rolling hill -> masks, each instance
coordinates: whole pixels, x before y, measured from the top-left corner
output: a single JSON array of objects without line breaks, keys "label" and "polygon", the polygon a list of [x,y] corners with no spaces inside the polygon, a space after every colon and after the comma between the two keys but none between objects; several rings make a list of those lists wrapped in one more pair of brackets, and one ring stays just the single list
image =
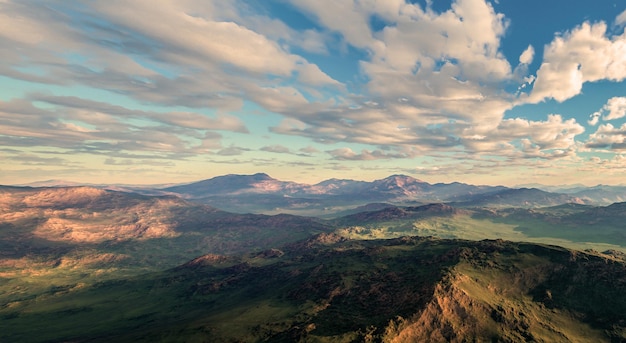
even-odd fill
[{"label": "rolling hill", "polygon": [[521,208],[531,208],[555,206],[568,203],[585,204],[589,202],[572,195],[556,193],[546,192],[536,188],[521,188],[519,189],[508,189],[480,194],[472,194],[458,198],[453,204],[458,206],[508,208],[512,207]]},{"label": "rolling hill", "polygon": [[611,249],[626,251],[626,228],[623,223],[626,212],[626,203],[618,203],[607,206],[600,207],[571,203],[550,207],[534,208],[508,208],[458,207],[447,204],[435,203],[419,206],[385,206],[381,208],[348,215],[336,218],[328,222],[335,226],[337,233],[355,239],[372,239],[391,238],[414,235],[479,240],[487,238],[555,244],[575,249],[593,249],[601,251]]},{"label": "rolling hill", "polygon": [[145,341],[279,342],[446,342],[495,341],[499,342],[544,341],[612,342],[626,340],[626,266],[624,261],[608,254],[578,252],[558,247],[496,240],[478,242],[410,237],[387,240],[355,241],[331,234],[322,234],[307,240],[262,252],[236,256],[206,255],[164,272],[102,282],[88,288],[70,284],[34,298],[16,298],[0,309],[0,340],[13,342],[22,341],[126,342]]}]

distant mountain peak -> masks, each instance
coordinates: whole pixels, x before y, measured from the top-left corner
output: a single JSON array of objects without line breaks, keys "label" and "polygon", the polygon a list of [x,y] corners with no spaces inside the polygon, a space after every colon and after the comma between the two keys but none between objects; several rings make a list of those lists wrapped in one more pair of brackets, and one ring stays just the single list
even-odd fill
[{"label": "distant mountain peak", "polygon": [[277,179],[273,178],[266,173],[260,172],[262,173],[256,173],[252,175],[251,174],[252,178],[259,180],[275,180]]},{"label": "distant mountain peak", "polygon": [[358,181],[350,179],[343,179],[335,178],[331,178],[320,182],[315,185],[318,186],[324,186],[334,184],[341,184],[359,182],[364,182],[362,181]]},{"label": "distant mountain peak", "polygon": [[226,194],[233,195],[249,193],[267,193],[287,191],[302,185],[292,182],[276,180],[265,173],[247,174],[231,174],[219,176],[189,184],[165,188],[164,190],[177,193],[197,195],[202,195],[206,194],[215,195],[222,195]]},{"label": "distant mountain peak", "polygon": [[406,183],[424,183],[424,181],[414,178],[413,177],[401,174],[396,174],[389,176],[379,181],[387,181],[405,184]]},{"label": "distant mountain peak", "polygon": [[214,177],[203,181],[220,180],[243,180],[258,181],[273,180],[277,180],[265,173],[257,173],[253,174],[230,174]]}]

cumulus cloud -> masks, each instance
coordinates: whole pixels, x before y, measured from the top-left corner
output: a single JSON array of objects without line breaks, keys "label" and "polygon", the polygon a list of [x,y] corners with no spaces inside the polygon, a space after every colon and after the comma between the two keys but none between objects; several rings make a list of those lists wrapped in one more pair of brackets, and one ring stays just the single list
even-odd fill
[{"label": "cumulus cloud", "polygon": [[626,77],[626,30],[622,35],[607,37],[607,24],[603,22],[591,23],[586,22],[574,29],[556,37],[544,50],[543,61],[537,73],[533,89],[526,101],[535,103],[550,98],[561,102],[580,94],[584,83],[602,80],[623,81]]},{"label": "cumulus cloud", "polygon": [[590,135],[586,145],[587,148],[604,149],[618,151],[622,151],[626,150],[626,123],[620,127],[615,127],[610,123],[608,124],[600,125],[597,130],[597,131]]},{"label": "cumulus cloud", "polygon": [[608,99],[606,104],[599,110],[590,115],[588,123],[594,126],[598,123],[601,118],[605,120],[613,120],[622,118],[626,116],[626,97],[613,97]]},{"label": "cumulus cloud", "polygon": [[465,129],[463,137],[464,144],[467,148],[476,152],[484,152],[492,154],[527,157],[550,158],[558,158],[573,154],[576,147],[575,137],[584,132],[584,127],[578,123],[573,118],[564,120],[562,116],[557,114],[550,114],[546,121],[535,121],[519,118],[504,119],[489,135],[477,133],[474,128]]},{"label": "cumulus cloud", "polygon": [[[368,57],[360,62],[361,70],[368,81],[365,87],[369,98],[362,99],[357,103],[347,101],[333,106],[302,106],[285,114],[288,118],[271,130],[276,133],[305,136],[323,144],[346,141],[368,144],[413,146],[416,150],[447,149],[460,146],[459,131],[468,126],[480,127],[484,130],[493,129],[501,120],[505,111],[511,108],[514,95],[502,92],[503,83],[525,81],[523,73],[514,74],[509,63],[500,51],[500,40],[504,35],[508,23],[502,14],[496,12],[490,3],[481,0],[454,0],[449,10],[437,14],[430,7],[403,1],[347,1],[325,2],[295,1],[295,5],[316,19],[320,25],[340,34],[347,44],[367,52]],[[524,53],[523,61],[530,63],[534,50],[530,45]],[[369,22],[373,15],[386,25],[374,28]]]},{"label": "cumulus cloud", "polygon": [[[39,30],[4,35],[3,39],[20,42],[30,56],[41,56],[44,73],[51,81],[64,80],[119,92],[145,102],[176,106],[207,107],[233,112],[248,100],[285,117],[281,124],[271,129],[275,133],[305,136],[322,143],[345,141],[386,146],[401,151],[409,145],[415,151],[462,149],[468,140],[462,140],[462,131],[471,126],[479,135],[497,126],[506,110],[512,107],[512,97],[501,91],[502,83],[527,76],[515,74],[500,50],[500,42],[509,23],[485,0],[454,0],[449,10],[437,13],[427,6],[399,1],[324,2],[294,1],[293,5],[313,17],[324,29],[299,31],[274,18],[246,12],[233,2],[193,1],[160,3],[158,7],[149,1],[124,2],[115,0],[91,2],[85,5],[81,21],[45,28],[34,18],[45,15],[55,23],[70,9],[56,2],[46,9],[10,3],[9,9],[32,23]],[[118,116],[124,113],[134,118],[147,117],[152,122],[202,141],[205,130],[248,131],[237,118],[220,113],[212,117],[192,112],[143,113],[123,111],[118,107],[92,103],[73,104],[77,99],[47,99],[80,113],[76,106],[95,109],[96,116],[57,124],[74,131],[94,129],[93,120],[104,120],[124,131]],[[361,62],[362,71],[369,81],[365,86],[370,98],[358,102],[377,105],[355,106],[354,95],[340,94],[331,101],[321,89],[330,85],[343,93],[345,89],[318,66],[291,52],[290,46],[325,54],[329,37],[327,31],[340,33],[344,43],[367,52],[368,57]],[[520,64],[532,63],[534,48],[530,45],[520,56]],[[58,51],[88,52],[80,63]],[[215,140],[207,139],[197,147],[208,149],[220,146]],[[373,29],[370,18],[375,15],[387,26]],[[32,43],[54,41],[56,45],[37,50]],[[10,70],[17,72],[21,58],[15,54]],[[162,149],[181,150],[174,145],[164,138]],[[404,154],[367,154],[363,157],[399,156]],[[7,25],[20,26],[13,16],[7,16]],[[221,154],[241,152],[222,147]]]},{"label": "cumulus cloud", "polygon": [[606,104],[603,108],[604,111],[608,112],[604,117],[605,120],[612,120],[622,118],[626,116],[626,97],[613,97],[608,100]]},{"label": "cumulus cloud", "polygon": [[370,62],[362,62],[363,69],[371,79],[368,89],[384,99],[407,98],[406,105],[421,111],[431,112],[426,116],[415,116],[417,120],[424,120],[431,123],[436,121],[436,116],[447,119],[451,116],[470,122],[497,122],[508,107],[507,100],[495,96],[497,84],[511,77],[511,67],[499,50],[500,39],[505,32],[506,24],[503,15],[496,13],[489,3],[478,0],[460,0],[452,3],[451,9],[441,14],[437,14],[416,4],[403,4],[395,17],[389,16],[389,20],[394,20],[395,25],[386,27],[378,36],[384,44],[372,46],[373,56]]}]

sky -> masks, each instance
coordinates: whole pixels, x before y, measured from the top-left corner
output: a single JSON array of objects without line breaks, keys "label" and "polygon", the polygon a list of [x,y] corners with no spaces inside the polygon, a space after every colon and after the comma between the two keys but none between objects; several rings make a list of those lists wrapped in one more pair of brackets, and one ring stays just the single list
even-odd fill
[{"label": "sky", "polygon": [[622,0],[451,0],[254,0],[48,0],[0,0],[0,184],[19,184],[52,179],[85,183],[152,184],[191,182],[220,175],[264,172],[278,179],[312,184],[330,178],[372,180],[402,173],[429,182],[458,182],[509,186],[534,183],[549,185],[626,184],[626,3]]}]

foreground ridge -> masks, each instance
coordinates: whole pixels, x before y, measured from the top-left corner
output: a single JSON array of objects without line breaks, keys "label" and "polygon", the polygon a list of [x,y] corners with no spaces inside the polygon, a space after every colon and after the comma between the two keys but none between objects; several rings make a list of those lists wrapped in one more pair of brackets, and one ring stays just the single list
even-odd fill
[{"label": "foreground ridge", "polygon": [[[5,306],[0,312],[4,319],[0,325],[0,339],[39,341],[53,340],[98,341],[208,340],[219,342],[241,341],[246,342],[399,342],[430,341],[439,342],[491,341],[506,342],[533,341],[619,341],[626,338],[626,265],[620,257],[593,252],[581,252],[553,246],[497,240],[471,241],[438,239],[430,237],[403,237],[385,240],[348,240],[333,233],[323,233],[306,240],[281,247],[239,256],[207,255],[165,272],[98,284],[91,288],[50,295],[35,302],[25,301]],[[90,325],[95,319],[99,326]]]}]

